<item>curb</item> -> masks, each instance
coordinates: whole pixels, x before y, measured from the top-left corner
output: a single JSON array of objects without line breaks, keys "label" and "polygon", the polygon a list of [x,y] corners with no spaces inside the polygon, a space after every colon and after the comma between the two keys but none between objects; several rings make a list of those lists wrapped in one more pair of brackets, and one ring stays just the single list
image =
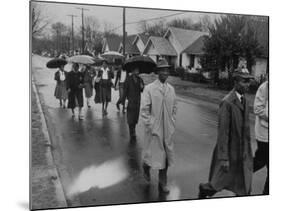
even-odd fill
[{"label": "curb", "polygon": [[34,91],[36,99],[36,104],[37,104],[40,116],[40,118],[42,125],[42,131],[47,142],[47,146],[46,153],[47,161],[48,165],[53,166],[55,167],[52,170],[48,169],[45,170],[52,174],[51,179],[55,187],[55,194],[58,201],[60,205],[60,207],[67,207],[67,203],[63,188],[60,179],[56,165],[54,164],[54,160],[52,155],[51,148],[52,144],[51,144],[49,132],[47,126],[46,120],[43,112],[39,97],[37,88],[36,87],[34,82],[34,78],[32,76],[32,87]]}]

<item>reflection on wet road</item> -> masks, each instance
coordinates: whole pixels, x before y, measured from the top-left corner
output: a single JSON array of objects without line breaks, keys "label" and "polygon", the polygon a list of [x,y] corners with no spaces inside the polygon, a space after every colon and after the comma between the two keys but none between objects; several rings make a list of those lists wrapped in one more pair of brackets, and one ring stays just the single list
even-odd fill
[{"label": "reflection on wet road", "polygon": [[110,161],[106,161],[106,162],[98,166],[93,165],[82,170],[80,174],[73,180],[73,184],[72,184],[67,192],[69,196],[83,192],[87,191],[91,188],[98,188],[100,189],[109,187],[119,183],[120,182],[126,179],[128,175],[127,169],[124,164],[124,162],[122,158],[118,158],[118,159]]},{"label": "reflection on wet road", "polygon": [[[53,151],[56,163],[60,172],[63,186],[69,198],[69,205],[73,206],[72,196],[77,195],[79,203],[74,205],[94,205],[128,203],[185,199],[193,199],[197,198],[199,182],[207,182],[212,151],[216,141],[217,129],[217,105],[212,104],[193,99],[179,98],[175,137],[175,156],[176,164],[168,169],[169,186],[171,191],[168,195],[158,191],[158,171],[152,171],[152,184],[147,184],[142,175],[141,160],[143,133],[143,128],[140,123],[137,127],[138,140],[135,144],[129,143],[128,127],[126,121],[126,115],[117,111],[115,104],[118,94],[114,90],[112,94],[112,101],[109,105],[108,116],[102,118],[101,105],[92,103],[92,108],[84,108],[84,120],[80,122],[77,118],[72,118],[69,110],[59,108],[57,100],[53,97],[55,85],[53,78],[54,71],[44,68],[46,58],[34,56],[33,60],[35,81],[45,108],[49,128],[55,150]],[[263,186],[265,172],[260,171],[254,178],[253,194],[261,193]],[[230,194],[222,192],[223,196]]]}]

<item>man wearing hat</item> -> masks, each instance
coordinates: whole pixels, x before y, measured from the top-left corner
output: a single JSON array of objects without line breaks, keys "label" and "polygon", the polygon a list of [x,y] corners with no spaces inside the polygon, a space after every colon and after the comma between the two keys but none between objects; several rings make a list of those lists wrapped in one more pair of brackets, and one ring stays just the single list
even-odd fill
[{"label": "man wearing hat", "polygon": [[217,142],[213,154],[209,175],[209,182],[204,184],[199,184],[199,198],[207,198],[224,189],[231,191],[239,196],[248,195],[250,194],[251,188],[253,169],[253,159],[252,154],[250,133],[249,114],[249,108],[248,101],[245,96],[245,93],[249,86],[250,79],[253,78],[249,73],[244,72],[237,68],[233,74],[234,82],[234,87],[232,91],[224,97],[220,104],[218,114],[218,131]]},{"label": "man wearing hat", "polygon": [[174,88],[166,81],[169,75],[169,66],[166,60],[160,60],[157,65],[158,77],[155,81],[145,87],[141,111],[141,116],[144,122],[145,128],[143,154],[143,166],[144,176],[147,181],[150,181],[150,168],[159,170],[159,191],[166,193],[170,192],[167,186],[167,175],[168,167],[173,163],[174,155],[174,143],[172,139],[172,136],[175,130],[175,120],[177,107],[176,106],[176,97]]}]

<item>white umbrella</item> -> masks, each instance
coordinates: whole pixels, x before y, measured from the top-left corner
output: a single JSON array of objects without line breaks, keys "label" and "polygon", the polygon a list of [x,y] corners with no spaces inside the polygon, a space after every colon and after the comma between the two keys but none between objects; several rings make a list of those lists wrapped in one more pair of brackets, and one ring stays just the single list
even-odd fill
[{"label": "white umbrella", "polygon": [[125,57],[121,54],[115,51],[109,51],[107,52],[106,52],[103,54],[101,56],[106,59],[121,59]]},{"label": "white umbrella", "polygon": [[83,64],[94,64],[95,62],[93,57],[86,55],[75,55],[77,56],[73,56],[69,58],[68,59],[67,61],[69,62]]}]

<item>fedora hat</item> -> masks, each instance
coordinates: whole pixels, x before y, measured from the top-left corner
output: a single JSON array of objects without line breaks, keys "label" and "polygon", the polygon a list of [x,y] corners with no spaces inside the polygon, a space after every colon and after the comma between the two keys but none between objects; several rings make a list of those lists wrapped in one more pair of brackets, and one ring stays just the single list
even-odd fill
[{"label": "fedora hat", "polygon": [[167,68],[171,67],[166,60],[167,59],[160,59],[157,64],[157,69],[166,68]]},{"label": "fedora hat", "polygon": [[253,77],[251,74],[250,75],[248,71],[241,68],[238,68],[234,70],[233,75],[234,78],[238,78],[249,79],[254,79],[254,75]]}]

